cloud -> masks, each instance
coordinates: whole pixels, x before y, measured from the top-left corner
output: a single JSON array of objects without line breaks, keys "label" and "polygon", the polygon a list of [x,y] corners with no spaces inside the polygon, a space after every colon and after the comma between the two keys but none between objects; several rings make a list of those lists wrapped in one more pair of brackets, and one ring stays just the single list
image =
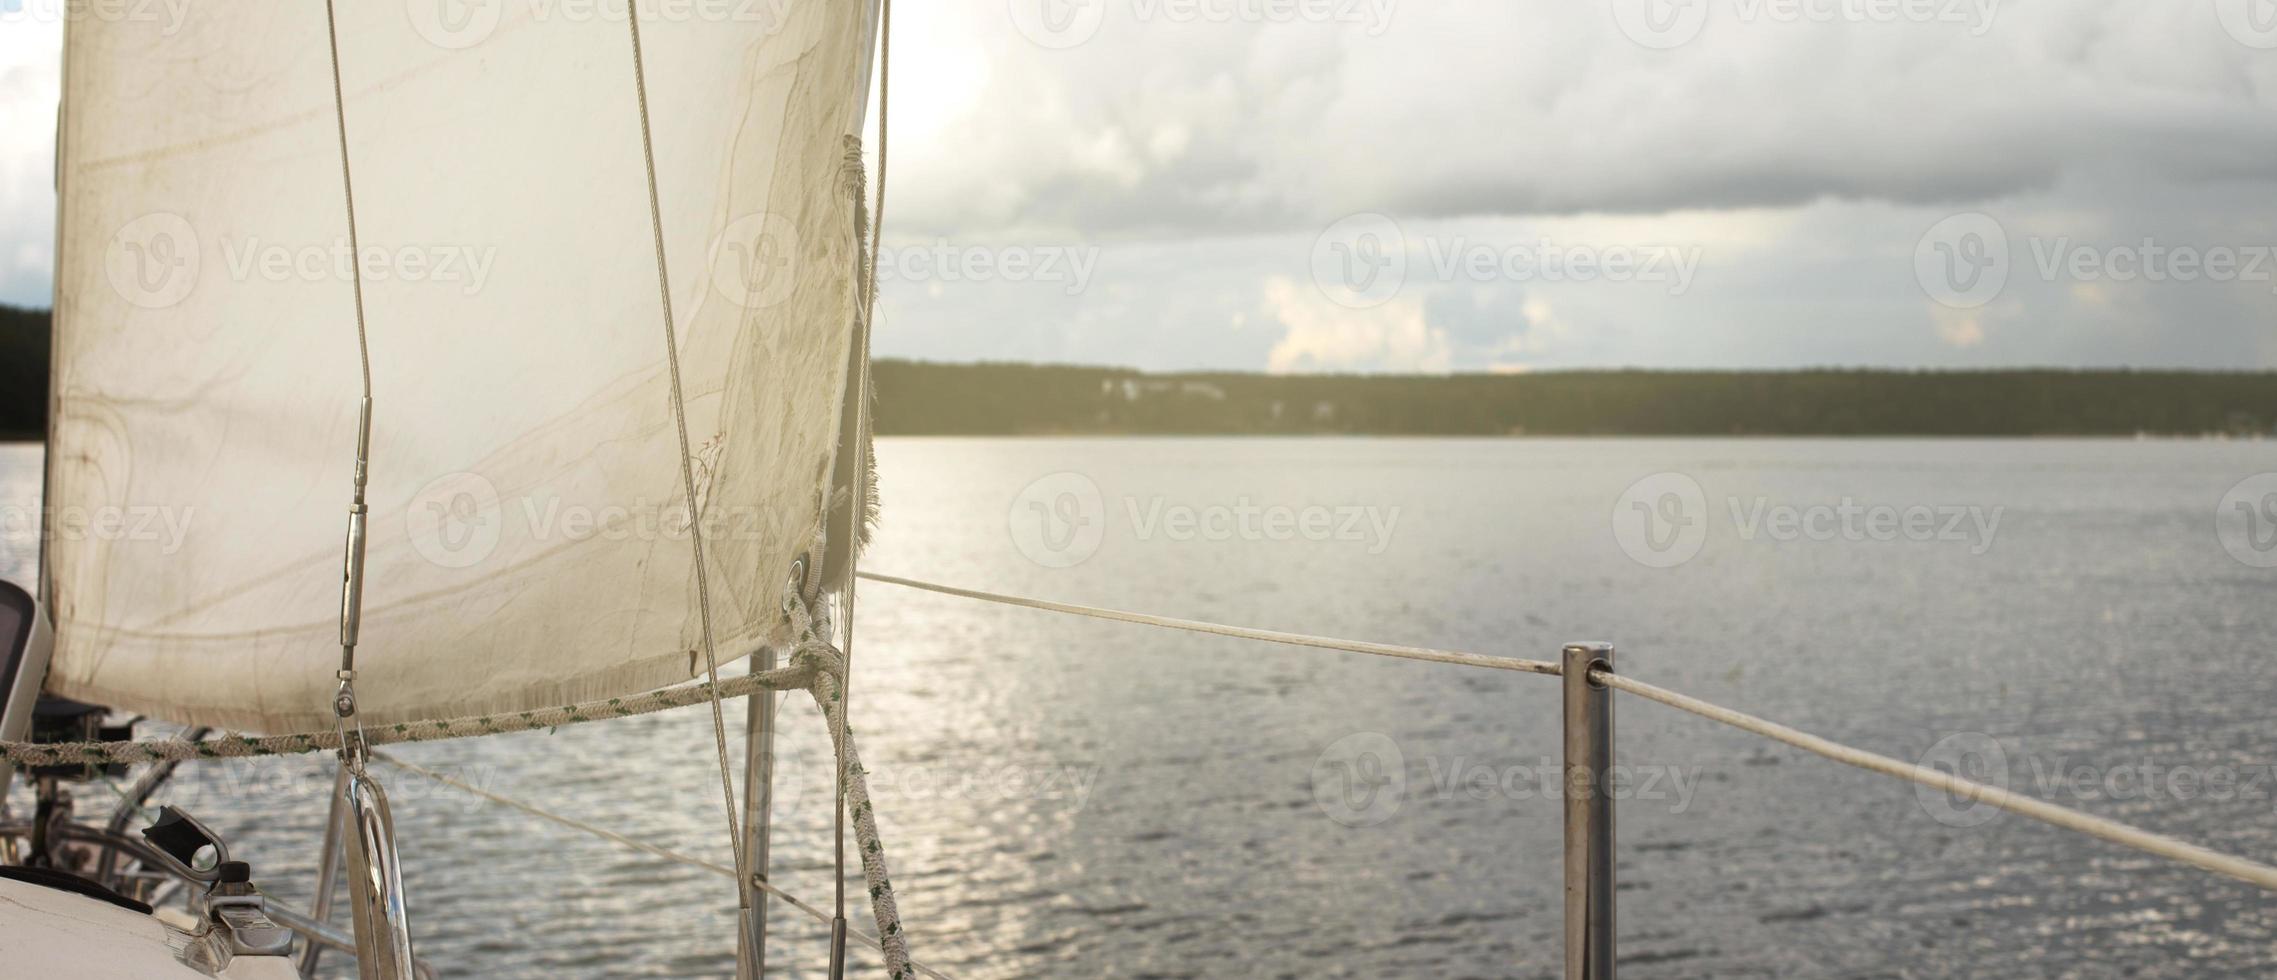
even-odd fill
[{"label": "cloud", "polygon": [[1982,345],[1985,339],[1983,324],[1983,311],[1979,309],[1956,309],[1932,303],[1930,311],[1938,338],[1947,345],[1959,349],[1973,348]]},{"label": "cloud", "polygon": [[[1490,370],[1619,367],[1987,366],[2008,365],[2277,368],[2277,298],[2270,282],[2087,282],[2034,269],[2034,245],[2277,246],[2277,57],[2229,33],[2211,0],[1974,0],[1928,7],[1991,13],[1958,25],[1781,20],[1767,0],[1710,0],[1698,38],[1664,51],[1633,42],[1610,11],[1625,0],[1403,0],[1383,5],[1087,0],[1103,16],[1079,43],[1054,49],[1022,33],[1020,0],[944,0],[897,10],[887,240],[900,245],[1099,247],[1097,270],[1085,283],[895,281],[884,284],[880,355],[1122,364],[1150,369]],[[53,222],[51,168],[58,30],[8,22],[0,39],[0,301],[47,303]],[[1434,244],[1504,255],[1542,243],[1698,251],[1697,274],[1683,283],[1531,280],[1433,269]],[[2015,262],[2004,294],[1976,316],[1925,308],[1914,256],[1926,230],[1961,212],[1985,212],[2007,229]],[[1322,229],[1361,211],[1389,215],[1411,239],[1406,285],[1389,304],[1358,312],[1325,301],[1308,266]],[[1308,9],[1369,11],[1354,24],[1268,15]],[[1811,1],[1803,9],[1913,8]]]},{"label": "cloud", "polygon": [[1271,373],[1358,372],[1440,373],[1450,370],[1453,355],[1445,331],[1429,324],[1423,301],[1398,296],[1376,307],[1357,309],[1337,304],[1309,283],[1303,285],[1289,278],[1275,277],[1265,283],[1264,302],[1269,316],[1284,326],[1285,332],[1269,353],[1266,366]]},{"label": "cloud", "polygon": [[60,25],[30,17],[0,22],[0,302],[46,305],[52,286],[55,222],[53,182],[54,137],[60,85]]},{"label": "cloud", "polygon": [[[1096,235],[1157,235],[1288,229],[1372,209],[1409,217],[1564,214],[1803,206],[1825,198],[1916,204],[1979,201],[2042,191],[2079,176],[2195,184],[2277,180],[2277,62],[2226,33],[2212,4],[2098,0],[1994,6],[1989,23],[1816,23],[1742,14],[1778,5],[1712,0],[1701,37],[1672,51],[1649,50],[1623,35],[1604,4],[1549,0],[1406,0],[1386,25],[1178,21],[1167,3],[1109,0],[1096,35],[1067,51],[1033,45],[1012,25],[1004,0],[933,4],[909,16],[914,35],[988,64],[984,76],[930,107],[952,120],[912,140],[900,216],[918,228],[971,231],[1045,225]],[[900,77],[925,78],[921,60]]]}]

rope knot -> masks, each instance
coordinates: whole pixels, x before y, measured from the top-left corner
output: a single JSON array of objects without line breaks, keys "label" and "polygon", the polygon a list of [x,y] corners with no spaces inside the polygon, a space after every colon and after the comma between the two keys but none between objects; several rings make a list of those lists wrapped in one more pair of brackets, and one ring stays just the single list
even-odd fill
[{"label": "rope knot", "polygon": [[827,642],[809,635],[792,650],[788,664],[791,670],[806,676],[808,690],[818,693],[823,679],[829,679],[833,688],[844,670],[844,662],[838,651]]}]

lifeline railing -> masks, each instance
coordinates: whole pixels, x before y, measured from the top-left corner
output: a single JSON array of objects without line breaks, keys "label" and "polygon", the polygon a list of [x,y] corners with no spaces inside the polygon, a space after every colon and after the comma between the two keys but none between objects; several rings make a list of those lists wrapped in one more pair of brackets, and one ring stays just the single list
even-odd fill
[{"label": "lifeline railing", "polygon": [[[864,571],[858,576],[870,581],[973,600],[1104,620],[1309,648],[1560,677],[1563,686],[1564,912],[1565,977],[1569,980],[1612,980],[1616,973],[1615,813],[1607,777],[1613,758],[1613,709],[1610,692],[1617,690],[1861,769],[1910,781],[2017,814],[2277,891],[2277,867],[2227,854],[1954,775],[1841,744],[1615,673],[1613,645],[1600,642],[1565,645],[1557,662],[1527,660],[1242,627],[967,589]],[[661,857],[725,874],[734,870],[562,816],[375,752],[376,759],[565,826]],[[758,887],[827,924],[830,917],[756,875]],[[912,962],[925,975],[945,980],[942,971]],[[856,933],[874,947],[875,938]]]}]

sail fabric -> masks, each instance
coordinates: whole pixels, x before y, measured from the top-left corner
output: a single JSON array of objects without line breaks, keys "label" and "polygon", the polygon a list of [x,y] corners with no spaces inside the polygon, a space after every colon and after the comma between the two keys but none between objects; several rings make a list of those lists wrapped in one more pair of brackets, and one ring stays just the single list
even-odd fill
[{"label": "sail fabric", "polygon": [[49,691],[179,722],[271,732],[331,727],[344,560],[362,388],[353,275],[360,267],[373,389],[367,570],[356,688],[367,725],[522,710],[651,689],[705,672],[693,531],[702,532],[713,634],[720,663],[783,639],[782,602],[795,559],[818,547],[857,313],[854,190],[844,155],[860,125],[872,24],[867,1],[642,4],[641,36],[695,500],[685,493],[624,4],[338,4],[339,58],[359,248],[351,250],[324,4],[189,4],[170,17],[74,17],[67,34],[46,572],[56,636]]}]

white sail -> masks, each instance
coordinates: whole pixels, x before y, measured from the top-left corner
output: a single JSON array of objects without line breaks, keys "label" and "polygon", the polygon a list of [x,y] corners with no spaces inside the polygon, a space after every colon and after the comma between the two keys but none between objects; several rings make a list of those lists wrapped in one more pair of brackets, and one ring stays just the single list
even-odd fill
[{"label": "white sail", "polygon": [[[357,682],[366,724],[516,710],[649,689],[703,673],[703,633],[652,237],[630,42],[621,3],[339,3],[338,40],[374,393],[368,568]],[[272,731],[329,728],[361,382],[342,170],[323,3],[158,4],[172,16],[75,17],[67,32],[47,575],[57,636],[50,691],[183,722]],[[717,653],[722,663],[775,639],[786,577],[820,532],[854,324],[857,251],[844,139],[859,126],[870,25],[864,0],[643,4],[642,32],[661,206]]]}]

